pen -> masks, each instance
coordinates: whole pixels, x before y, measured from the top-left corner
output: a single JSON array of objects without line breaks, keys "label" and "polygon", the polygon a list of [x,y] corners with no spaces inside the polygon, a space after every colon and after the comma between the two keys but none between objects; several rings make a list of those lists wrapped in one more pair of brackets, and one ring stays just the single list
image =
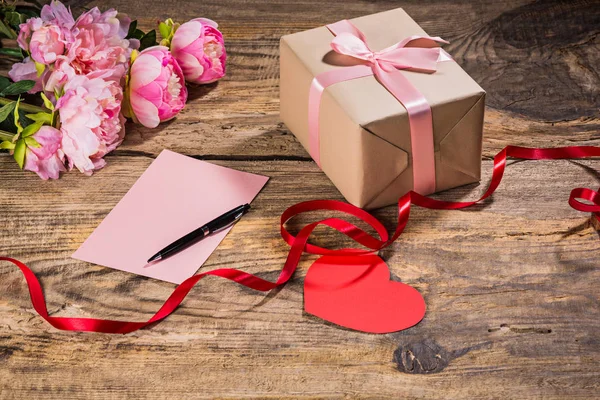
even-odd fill
[{"label": "pen", "polygon": [[201,240],[211,234],[227,228],[237,222],[250,208],[250,204],[244,204],[233,209],[225,213],[195,230],[189,233],[165,247],[150,258],[147,262],[150,263],[162,260],[180,251]]}]

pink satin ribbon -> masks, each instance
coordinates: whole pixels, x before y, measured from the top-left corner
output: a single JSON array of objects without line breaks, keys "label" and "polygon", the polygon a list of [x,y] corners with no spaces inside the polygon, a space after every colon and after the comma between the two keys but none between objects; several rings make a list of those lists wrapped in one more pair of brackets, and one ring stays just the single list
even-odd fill
[{"label": "pink satin ribbon", "polygon": [[411,36],[385,49],[375,52],[369,48],[363,33],[346,19],[327,26],[335,36],[330,45],[338,53],[364,61],[364,64],[335,69],[319,74],[313,79],[309,94],[308,122],[309,126],[309,150],[316,163],[321,167],[320,150],[319,118],[321,98],[325,88],[336,83],[373,75],[406,108],[410,125],[413,177],[413,191],[425,195],[435,192],[435,160],[431,109],[426,99],[410,82],[400,70],[407,69],[420,72],[435,72],[438,62],[453,60],[446,52],[437,46],[436,42],[448,43],[439,37]]}]

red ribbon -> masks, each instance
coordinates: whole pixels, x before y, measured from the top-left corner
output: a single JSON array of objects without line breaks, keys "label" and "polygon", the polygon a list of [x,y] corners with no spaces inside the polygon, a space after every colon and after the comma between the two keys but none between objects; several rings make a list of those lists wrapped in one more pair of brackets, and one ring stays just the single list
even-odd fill
[{"label": "red ribbon", "polygon": [[[496,190],[502,179],[506,165],[507,157],[532,160],[567,159],[578,159],[592,157],[600,157],[600,147],[583,146],[541,149],[508,146],[495,156],[493,173],[490,185],[482,197],[476,201],[458,202],[435,200],[413,192],[408,193],[398,200],[398,224],[395,232],[391,238],[382,224],[374,217],[362,209],[343,202],[330,200],[318,200],[299,203],[287,209],[281,216],[281,235],[291,248],[284,266],[276,282],[268,281],[240,270],[225,268],[202,273],[189,278],[177,287],[156,314],[146,322],[134,322],[88,318],[59,317],[49,316],[41,285],[33,272],[24,264],[17,260],[7,257],[0,257],[0,260],[11,262],[19,268],[25,277],[33,306],[40,316],[57,329],[72,331],[84,331],[110,333],[129,333],[164,319],[175,310],[194,286],[204,277],[209,275],[222,277],[259,291],[268,291],[287,282],[294,273],[303,252],[322,255],[361,255],[375,252],[392,244],[402,233],[408,221],[411,204],[432,209],[459,209],[473,205],[487,198]],[[293,236],[285,227],[286,222],[300,213],[318,210],[339,211],[357,217],[372,227],[377,233],[379,238],[374,237],[347,221],[337,218],[328,218],[308,225],[301,229],[297,236]],[[318,225],[326,225],[343,233],[370,250],[352,248],[336,250],[328,249],[308,244],[308,237]],[[574,209],[584,212],[591,212],[600,222],[600,192],[585,188],[576,188],[570,194],[569,203]],[[590,204],[580,201],[586,199]]]}]

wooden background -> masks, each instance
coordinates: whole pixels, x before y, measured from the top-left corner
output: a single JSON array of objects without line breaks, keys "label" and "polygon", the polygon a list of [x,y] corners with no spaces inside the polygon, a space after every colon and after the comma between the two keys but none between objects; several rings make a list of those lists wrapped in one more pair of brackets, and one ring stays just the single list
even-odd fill
[{"label": "wooden background", "polygon": [[[0,264],[0,399],[66,398],[73,399],[110,398],[429,398],[592,398],[600,395],[600,240],[588,215],[571,210],[566,202],[571,187],[597,187],[600,180],[597,161],[551,161],[547,162],[511,162],[505,180],[492,201],[465,211],[414,210],[405,236],[383,254],[396,278],[416,287],[425,297],[429,309],[424,320],[414,328],[395,334],[374,335],[345,330],[303,313],[302,279],[312,259],[306,256],[293,280],[281,290],[265,295],[216,278],[205,279],[189,296],[175,314],[159,325],[127,335],[59,332],[40,319],[32,309],[21,272],[7,263]],[[219,83],[191,90],[190,103],[177,119],[153,131],[129,125],[125,143],[106,158],[109,166],[89,179],[73,171],[54,182],[42,182],[34,173],[22,173],[7,153],[0,154],[0,253],[25,261],[40,277],[52,315],[147,320],[173,290],[173,285],[74,260],[69,257],[99,223],[164,147],[222,165],[272,177],[253,205],[253,211],[236,227],[202,269],[236,267],[275,280],[289,250],[278,234],[278,217],[285,208],[301,200],[341,197],[278,118],[278,37],[331,22],[403,6],[428,32],[452,41],[447,50],[488,92],[484,147],[484,182],[438,195],[442,199],[473,199],[480,193],[490,177],[491,157],[506,144],[548,146],[599,144],[600,48],[600,1],[465,0],[347,1],[148,0],[140,1],[112,0],[102,2],[70,2],[76,12],[94,5],[113,7],[139,18],[142,28],[151,28],[157,19],[171,16],[181,20],[202,16],[218,20],[226,39],[229,61],[227,77]],[[339,236],[321,229],[315,242],[331,246],[343,244]],[[390,206],[375,213],[391,230],[396,210]]]}]

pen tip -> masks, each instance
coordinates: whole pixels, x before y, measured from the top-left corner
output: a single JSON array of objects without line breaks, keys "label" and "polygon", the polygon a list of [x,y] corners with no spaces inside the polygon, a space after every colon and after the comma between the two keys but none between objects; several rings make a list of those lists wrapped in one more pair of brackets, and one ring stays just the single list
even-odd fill
[{"label": "pen tip", "polygon": [[147,261],[148,264],[155,262],[160,261],[162,258],[160,254],[156,254],[149,259]]}]

